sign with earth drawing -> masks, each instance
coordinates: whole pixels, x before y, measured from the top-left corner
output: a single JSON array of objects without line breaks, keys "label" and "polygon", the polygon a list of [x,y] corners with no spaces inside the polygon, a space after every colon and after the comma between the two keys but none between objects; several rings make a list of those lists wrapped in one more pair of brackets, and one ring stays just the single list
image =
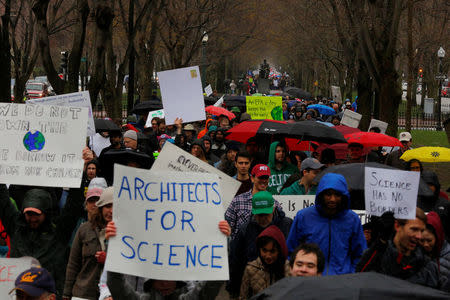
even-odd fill
[{"label": "sign with earth drawing", "polygon": [[84,107],[76,107],[26,104],[4,103],[0,105],[0,130],[2,134],[2,143],[0,147],[0,183],[24,185],[65,187],[80,187],[83,170],[82,150],[85,144],[85,140],[88,115],[88,109]]},{"label": "sign with earth drawing", "polygon": [[251,117],[253,119],[264,119],[279,120],[283,120],[282,101],[282,97],[268,96],[246,96],[246,102],[247,112]]}]

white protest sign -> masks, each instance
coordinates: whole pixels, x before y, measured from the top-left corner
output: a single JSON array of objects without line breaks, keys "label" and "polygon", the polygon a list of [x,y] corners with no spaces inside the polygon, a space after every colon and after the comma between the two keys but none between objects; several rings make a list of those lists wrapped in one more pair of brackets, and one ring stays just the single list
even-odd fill
[{"label": "white protest sign", "polygon": [[32,257],[24,257],[22,258],[0,258],[0,299],[10,299],[9,293],[15,286],[15,281],[18,276],[24,271],[32,267]]},{"label": "white protest sign", "polygon": [[[298,211],[311,206],[315,205],[315,195],[273,195],[274,199],[277,200],[282,207],[287,217],[294,219]],[[369,220],[369,216],[367,215],[366,211],[362,210],[352,210],[357,214],[360,219],[362,224],[366,224]]]},{"label": "white protest sign", "polygon": [[224,96],[223,96],[219,99],[218,99],[214,105],[214,106],[219,107],[221,107],[224,101]]},{"label": "white protest sign", "polygon": [[151,122],[154,117],[157,117],[162,119],[165,116],[164,111],[163,109],[159,109],[161,110],[150,111],[148,114],[147,120],[145,126],[147,128],[151,127]]},{"label": "white protest sign", "polygon": [[340,88],[339,86],[331,86],[331,92],[333,100],[338,103],[342,103],[341,93]]},{"label": "white protest sign", "polygon": [[348,109],[345,109],[341,120],[341,124],[344,125],[355,128],[357,128],[362,117],[362,115],[358,113],[352,111]]},{"label": "white protest sign", "polygon": [[182,118],[185,123],[202,120],[206,119],[203,93],[199,69],[197,65],[194,67],[190,67],[159,72],[158,74],[163,106],[165,113],[165,120],[167,125],[172,125],[177,117]]},{"label": "white protest sign", "polygon": [[86,142],[86,133],[88,110],[84,107],[74,107],[28,104],[0,103],[0,131],[2,135],[2,142],[0,146],[0,183],[6,183],[10,184],[61,187],[80,187],[84,162],[82,158],[82,150]]},{"label": "white protest sign", "polygon": [[388,123],[375,119],[372,119],[369,126],[369,130],[374,127],[378,127],[380,129],[380,133],[385,134],[388,126]]},{"label": "white protest sign", "polygon": [[168,171],[195,172],[216,174],[219,178],[220,183],[222,188],[224,209],[227,209],[239,188],[242,183],[231,177],[203,161],[186,152],[180,148],[170,143],[165,143],[162,149],[154,163],[151,169],[151,171],[157,172],[170,170]]},{"label": "white protest sign", "polygon": [[127,167],[116,164],[114,172],[114,211],[113,218],[117,228],[117,236],[109,241],[107,258],[105,266],[107,270],[155,279],[168,280],[229,280],[227,245],[227,238],[218,228],[219,221],[223,220],[224,211],[219,177],[212,174],[151,171]]},{"label": "white protest sign", "polygon": [[84,107],[88,108],[88,117],[87,136],[92,136],[96,134],[94,120],[93,116],[91,103],[90,96],[88,91],[82,91],[84,92],[79,92],[47,97],[27,100],[26,104],[30,103],[44,105],[49,105],[77,107]]},{"label": "white protest sign", "polygon": [[420,179],[420,172],[414,172],[379,168],[365,167],[365,205],[367,214],[371,215],[380,216],[386,211],[393,211],[395,218],[404,219],[415,219],[419,181]]},{"label": "white protest sign", "polygon": [[209,83],[209,85],[204,88],[206,89],[204,89],[207,96],[209,96],[214,93],[213,92],[211,85]]}]

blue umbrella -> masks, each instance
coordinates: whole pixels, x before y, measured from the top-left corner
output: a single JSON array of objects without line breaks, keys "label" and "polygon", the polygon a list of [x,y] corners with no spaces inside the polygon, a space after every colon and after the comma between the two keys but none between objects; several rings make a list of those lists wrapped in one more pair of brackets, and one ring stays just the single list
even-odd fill
[{"label": "blue umbrella", "polygon": [[335,126],[333,124],[329,122],[317,121],[315,122],[317,122],[325,125],[329,127]]},{"label": "blue umbrella", "polygon": [[313,104],[315,105],[310,105],[306,108],[310,109],[314,109],[318,111],[319,111],[320,114],[325,115],[332,115],[336,114],[335,110],[332,108],[328,106],[319,104]]}]

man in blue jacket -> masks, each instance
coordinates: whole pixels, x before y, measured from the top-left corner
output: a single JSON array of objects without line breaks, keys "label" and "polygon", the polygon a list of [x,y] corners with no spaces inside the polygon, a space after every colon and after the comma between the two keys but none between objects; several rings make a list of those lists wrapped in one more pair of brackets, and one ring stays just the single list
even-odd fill
[{"label": "man in blue jacket", "polygon": [[361,223],[357,214],[350,210],[350,197],[345,178],[339,174],[329,173],[322,177],[319,183],[316,196],[315,205],[301,210],[296,215],[287,240],[288,249],[290,254],[300,243],[317,243],[325,256],[325,269],[322,275],[330,275],[351,273],[355,272],[355,268],[363,252],[367,247]]}]

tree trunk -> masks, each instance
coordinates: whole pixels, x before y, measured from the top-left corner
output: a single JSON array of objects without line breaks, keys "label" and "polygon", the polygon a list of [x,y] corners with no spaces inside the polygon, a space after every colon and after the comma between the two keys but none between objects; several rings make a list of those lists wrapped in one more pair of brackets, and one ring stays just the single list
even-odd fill
[{"label": "tree trunk", "polygon": [[5,7],[4,14],[1,18],[0,33],[0,65],[2,66],[0,74],[0,102],[11,102],[11,93],[10,95],[11,87],[11,62],[10,45],[9,38],[10,16],[10,10],[11,0],[5,0]]},{"label": "tree trunk", "polygon": [[359,127],[362,131],[367,131],[371,120],[372,102],[372,89],[370,77],[369,73],[365,64],[362,58],[359,61],[359,67],[357,75],[357,81],[358,103],[358,112],[364,116],[361,120]]},{"label": "tree trunk", "polygon": [[408,68],[407,91],[407,102],[405,120],[405,130],[410,133],[411,129],[411,111],[413,99],[412,92],[413,81],[414,61],[414,57],[412,35],[412,28],[413,8],[413,4],[414,6],[413,0],[408,0],[408,6],[407,27],[408,37],[407,48]]}]

